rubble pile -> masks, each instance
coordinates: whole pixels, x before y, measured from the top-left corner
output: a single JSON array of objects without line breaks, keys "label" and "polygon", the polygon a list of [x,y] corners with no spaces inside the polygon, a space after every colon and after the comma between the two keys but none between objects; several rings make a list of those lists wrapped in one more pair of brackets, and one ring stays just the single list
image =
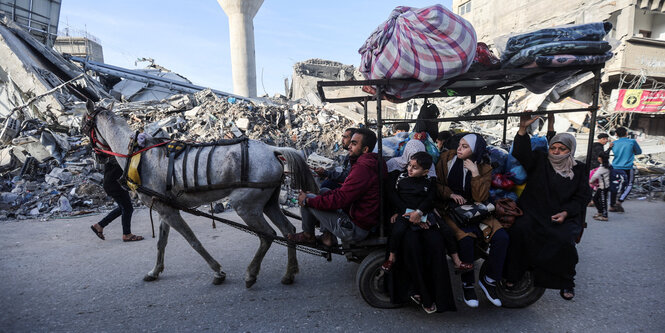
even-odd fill
[{"label": "rubble pile", "polygon": [[175,95],[167,100],[150,104],[146,102],[136,103],[121,103],[113,105],[115,110],[127,116],[133,129],[143,131],[155,137],[168,137],[175,140],[203,142],[215,141],[245,135],[251,139],[262,141],[268,144],[284,147],[292,147],[310,153],[315,152],[321,155],[332,157],[340,153],[339,138],[346,128],[354,126],[352,121],[326,110],[309,105],[297,103],[287,103],[283,98],[274,98],[271,104],[256,105],[237,101],[232,98],[222,99],[207,90],[192,95]]},{"label": "rubble pile", "polygon": [[[334,158],[345,154],[338,143],[340,135],[346,128],[355,126],[350,120],[316,107],[289,101],[280,96],[273,98],[270,103],[257,105],[218,97],[208,89],[198,93],[174,95],[161,101],[115,102],[113,108],[115,112],[126,117],[132,128],[155,136],[191,142],[207,142],[247,135],[251,139],[263,141],[268,144],[303,150],[306,156],[315,153],[319,155]],[[24,122],[16,135],[7,145],[0,147],[0,219],[51,218],[64,215],[78,215],[112,207],[113,203],[106,195],[101,186],[103,179],[103,166],[96,163],[86,137],[79,132],[79,122],[73,122],[70,128],[33,119]],[[285,187],[286,194],[282,196],[282,204],[293,206],[297,193]]]}]

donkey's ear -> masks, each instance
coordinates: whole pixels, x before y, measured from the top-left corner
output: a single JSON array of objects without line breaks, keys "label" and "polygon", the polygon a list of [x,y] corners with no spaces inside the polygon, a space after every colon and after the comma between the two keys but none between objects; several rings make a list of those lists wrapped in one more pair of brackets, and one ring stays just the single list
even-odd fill
[{"label": "donkey's ear", "polygon": [[88,114],[92,114],[94,113],[94,109],[95,107],[94,102],[89,99],[86,102],[86,106],[87,112]]}]

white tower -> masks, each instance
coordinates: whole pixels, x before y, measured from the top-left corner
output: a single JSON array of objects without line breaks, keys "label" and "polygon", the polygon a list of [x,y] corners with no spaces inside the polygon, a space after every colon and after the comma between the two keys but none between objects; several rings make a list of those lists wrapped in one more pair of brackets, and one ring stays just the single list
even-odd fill
[{"label": "white tower", "polygon": [[233,85],[234,94],[249,97],[256,97],[256,71],[253,20],[264,0],[217,0],[219,4],[227,15],[229,19],[229,27],[231,54]]}]

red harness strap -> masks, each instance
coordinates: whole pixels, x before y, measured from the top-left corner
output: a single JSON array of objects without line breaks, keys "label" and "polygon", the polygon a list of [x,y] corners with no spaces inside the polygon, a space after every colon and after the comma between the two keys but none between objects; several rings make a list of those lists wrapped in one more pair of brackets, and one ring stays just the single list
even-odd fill
[{"label": "red harness strap", "polygon": [[164,145],[169,143],[171,141],[166,141],[147,147],[132,153],[128,155],[126,154],[122,154],[113,152],[109,146],[102,143],[96,139],[94,128],[91,132],[91,137],[93,144],[101,146],[104,150],[93,146],[93,150],[98,154],[102,154],[101,153],[125,158],[129,158],[153,148]]}]

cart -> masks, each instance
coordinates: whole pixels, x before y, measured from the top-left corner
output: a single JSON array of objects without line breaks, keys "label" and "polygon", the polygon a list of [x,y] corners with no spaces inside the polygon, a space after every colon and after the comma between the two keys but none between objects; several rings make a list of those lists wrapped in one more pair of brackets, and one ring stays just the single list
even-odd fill
[{"label": "cart", "polygon": [[[478,95],[499,95],[504,101],[503,113],[499,114],[450,117],[429,120],[439,122],[472,121],[503,120],[503,130],[502,143],[506,144],[507,121],[508,117],[519,117],[525,115],[543,115],[555,113],[589,112],[590,120],[586,164],[589,165],[591,153],[591,143],[594,136],[602,69],[605,64],[555,68],[539,68],[494,70],[466,73],[451,79],[436,92],[418,95],[411,99],[422,99],[444,97],[470,96],[473,103]],[[509,113],[508,109],[511,92],[524,88],[520,82],[542,75],[565,72],[571,75],[590,72],[594,74],[592,104],[588,107],[546,111],[539,110],[529,113]],[[343,255],[350,261],[360,263],[356,276],[356,284],[362,297],[369,305],[379,308],[392,308],[400,306],[392,303],[384,285],[385,274],[380,268],[385,258],[387,241],[386,228],[387,219],[383,216],[384,194],[382,182],[380,188],[381,197],[380,210],[381,214],[379,226],[366,240],[355,243],[343,243],[336,247],[327,249],[329,261],[331,254]],[[360,103],[364,109],[365,126],[376,130],[379,159],[383,159],[381,134],[384,126],[400,123],[415,123],[416,119],[383,119],[381,109],[381,103],[385,98],[386,87],[393,83],[405,83],[409,80],[399,80],[383,79],[381,80],[335,81],[318,81],[317,88],[322,101],[332,103],[355,102]],[[532,273],[528,272],[521,281],[509,290],[500,282],[497,289],[504,307],[519,308],[531,305],[543,295],[545,289],[534,286]],[[325,93],[326,87],[353,87],[355,86],[373,86],[376,91],[374,95],[367,95],[337,98],[328,98]],[[369,101],[375,101],[377,109],[375,122],[368,118],[368,105]],[[477,252],[481,259],[486,259],[488,254],[486,246]],[[484,262],[479,273],[483,277],[487,268]],[[379,169],[380,176],[383,171]]]}]

